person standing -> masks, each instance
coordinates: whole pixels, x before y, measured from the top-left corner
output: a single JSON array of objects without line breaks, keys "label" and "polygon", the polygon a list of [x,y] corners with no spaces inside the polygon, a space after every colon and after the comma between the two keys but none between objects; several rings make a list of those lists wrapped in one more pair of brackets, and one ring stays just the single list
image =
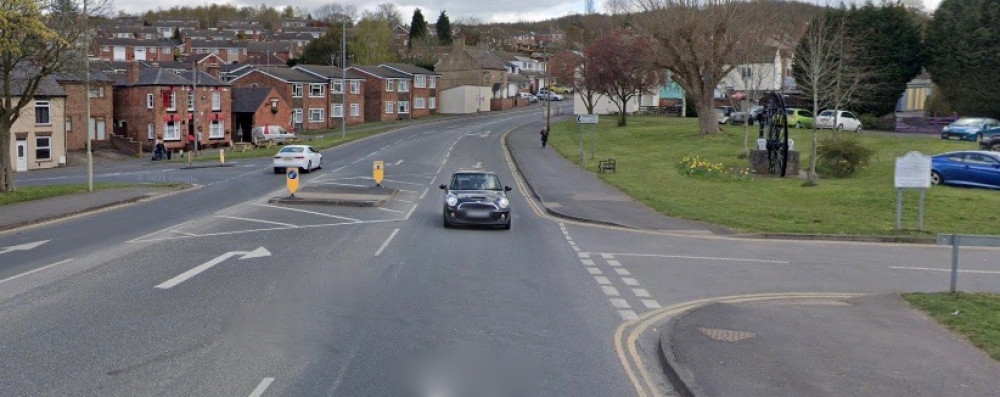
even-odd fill
[{"label": "person standing", "polygon": [[545,149],[547,142],[549,134],[548,130],[544,127],[540,132],[541,139],[542,149]]}]

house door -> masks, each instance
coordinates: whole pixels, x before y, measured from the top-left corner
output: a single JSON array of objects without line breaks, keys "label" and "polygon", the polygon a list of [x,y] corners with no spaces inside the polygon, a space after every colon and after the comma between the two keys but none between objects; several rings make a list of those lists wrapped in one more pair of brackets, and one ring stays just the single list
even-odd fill
[{"label": "house door", "polygon": [[15,172],[22,172],[27,171],[27,141],[23,140],[16,140],[16,165]]},{"label": "house door", "polygon": [[91,118],[89,124],[89,138],[93,140],[106,140],[106,127],[105,120],[101,119]]}]

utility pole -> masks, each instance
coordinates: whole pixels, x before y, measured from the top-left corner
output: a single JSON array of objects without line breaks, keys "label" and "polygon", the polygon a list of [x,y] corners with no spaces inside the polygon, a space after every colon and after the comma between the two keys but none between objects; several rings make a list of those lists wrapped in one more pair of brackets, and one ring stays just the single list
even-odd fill
[{"label": "utility pole", "polygon": [[192,60],[192,81],[193,93],[192,97],[194,101],[193,105],[192,122],[192,127],[191,127],[195,137],[192,149],[194,156],[198,156],[199,152],[198,147],[200,143],[200,132],[198,126],[198,107],[199,101],[197,89],[198,71],[196,66],[197,62],[194,57]]},{"label": "utility pole", "polygon": [[550,133],[551,105],[553,93],[552,93],[551,89],[551,85],[549,81],[550,75],[549,67],[550,55],[548,50],[548,46],[545,46],[545,63],[544,67],[545,72],[544,75],[545,77],[544,81],[545,85],[550,87],[547,89],[546,102],[546,131]]},{"label": "utility pole", "polygon": [[[90,91],[89,56],[90,39],[89,22],[87,7],[89,3],[88,1],[83,1],[83,14],[85,27],[84,40],[84,51],[85,93],[85,118],[84,123],[87,133],[86,145],[87,167],[87,188],[88,192],[93,192],[93,168],[92,141],[90,129],[91,110]],[[94,132],[96,136],[96,123],[95,121]],[[64,145],[66,144],[64,139]]]},{"label": "utility pole", "polygon": [[342,77],[341,83],[342,87],[342,138],[346,138],[346,122],[348,113],[346,97],[348,88],[346,78],[346,53],[347,49],[346,44],[346,23],[347,17],[345,15],[342,21],[342,57],[341,61]]}]

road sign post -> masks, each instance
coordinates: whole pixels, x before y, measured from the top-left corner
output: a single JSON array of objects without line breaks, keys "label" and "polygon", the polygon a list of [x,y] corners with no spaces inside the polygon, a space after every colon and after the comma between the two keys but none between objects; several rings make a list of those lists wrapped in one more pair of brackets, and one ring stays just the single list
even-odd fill
[{"label": "road sign post", "polygon": [[903,193],[905,189],[918,189],[920,194],[918,216],[918,226],[919,230],[923,231],[923,220],[925,197],[926,190],[931,186],[931,158],[919,152],[910,152],[903,156],[896,158],[894,184],[897,191],[896,226],[897,231],[902,230],[902,207]]},{"label": "road sign post", "polygon": [[299,169],[296,167],[289,167],[286,171],[286,185],[292,197],[294,197],[294,195],[298,189],[299,185]]},{"label": "road sign post", "polygon": [[584,142],[585,140],[583,124],[591,124],[591,159],[593,159],[595,150],[594,143],[596,132],[596,125],[599,121],[599,116],[595,114],[582,114],[577,116],[577,122],[580,127],[580,145],[579,152],[582,165],[585,160]]},{"label": "road sign post", "polygon": [[376,184],[376,186],[380,187],[383,180],[384,172],[384,161],[373,161],[373,178]]}]

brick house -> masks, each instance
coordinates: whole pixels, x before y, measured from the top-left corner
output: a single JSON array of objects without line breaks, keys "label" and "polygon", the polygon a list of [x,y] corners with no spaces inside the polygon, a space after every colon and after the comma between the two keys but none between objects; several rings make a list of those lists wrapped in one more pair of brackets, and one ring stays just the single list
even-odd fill
[{"label": "brick house", "polygon": [[86,148],[88,138],[98,142],[107,142],[110,137],[113,115],[113,79],[92,67],[90,75],[90,120],[88,124],[86,117],[86,108],[87,96],[85,80],[86,76],[79,70],[59,74],[55,76],[57,82],[67,93],[65,108],[66,150],[82,150]]},{"label": "brick house", "polygon": [[[198,71],[196,75],[188,72],[178,74],[162,68],[140,69],[137,63],[133,62],[128,65],[126,73],[114,85],[114,116],[116,133],[143,143],[143,147],[151,147],[155,139],[163,140],[169,150],[185,149],[187,136],[192,135],[205,146],[230,146],[232,132],[231,87],[210,74]],[[197,84],[197,96],[193,89]],[[198,127],[196,135],[195,123]]]},{"label": "brick house", "polygon": [[328,82],[322,78],[302,71],[284,67],[261,67],[235,78],[230,82],[236,87],[272,87],[292,107],[292,123],[290,127],[296,131],[321,129],[330,128],[331,123],[327,116],[328,108],[327,90]]},{"label": "brick house", "polygon": [[410,91],[411,115],[412,118],[419,118],[438,113],[437,105],[440,99],[437,87],[437,82],[441,75],[440,74],[415,65],[400,63],[380,64],[380,66],[408,76],[412,82]]},{"label": "brick house", "polygon": [[355,125],[365,123],[364,113],[365,105],[364,88],[365,78],[357,73],[332,66],[312,65],[297,65],[294,69],[326,79],[329,84],[329,103],[331,123],[331,128],[339,127],[342,121],[346,120],[347,125]]},{"label": "brick house", "polygon": [[435,71],[441,74],[438,88],[441,101],[438,112],[449,114],[464,114],[492,110],[493,98],[502,99],[506,97],[504,90],[508,85],[508,63],[495,53],[486,49],[466,47],[462,38],[456,38],[453,44],[452,50],[435,66]]},{"label": "brick house", "polygon": [[355,66],[348,69],[361,75],[366,79],[364,86],[365,105],[364,109],[366,122],[403,120],[411,118],[410,88],[412,82],[409,76],[391,69],[377,66]]},{"label": "brick house", "polygon": [[[37,169],[54,168],[65,162],[65,107],[67,93],[59,85],[54,77],[50,76],[40,81],[33,99],[28,105],[23,108],[10,130],[14,143],[10,148],[10,155],[14,162],[14,172],[20,172]],[[10,92],[15,93],[24,91],[23,83],[19,83],[15,80]],[[16,70],[11,73],[15,78],[24,70]],[[16,94],[12,98],[14,102],[21,100]]]},{"label": "brick house", "polygon": [[94,38],[96,49],[97,59],[104,61],[129,61],[133,60],[142,61],[150,61],[161,62],[174,60],[174,50],[178,44],[176,41],[168,39],[160,40],[151,40],[128,38],[99,38]]},{"label": "brick house", "polygon": [[232,103],[234,140],[248,142],[252,141],[251,131],[253,126],[268,125],[291,126],[292,110],[288,102],[279,95],[277,91],[270,87],[262,86],[255,87],[236,87],[232,89]]},{"label": "brick house", "polygon": [[242,63],[247,61],[247,46],[245,42],[234,40],[200,40],[184,39],[184,53],[190,56],[194,56],[199,57],[208,54],[214,54],[220,57],[226,63]]}]

